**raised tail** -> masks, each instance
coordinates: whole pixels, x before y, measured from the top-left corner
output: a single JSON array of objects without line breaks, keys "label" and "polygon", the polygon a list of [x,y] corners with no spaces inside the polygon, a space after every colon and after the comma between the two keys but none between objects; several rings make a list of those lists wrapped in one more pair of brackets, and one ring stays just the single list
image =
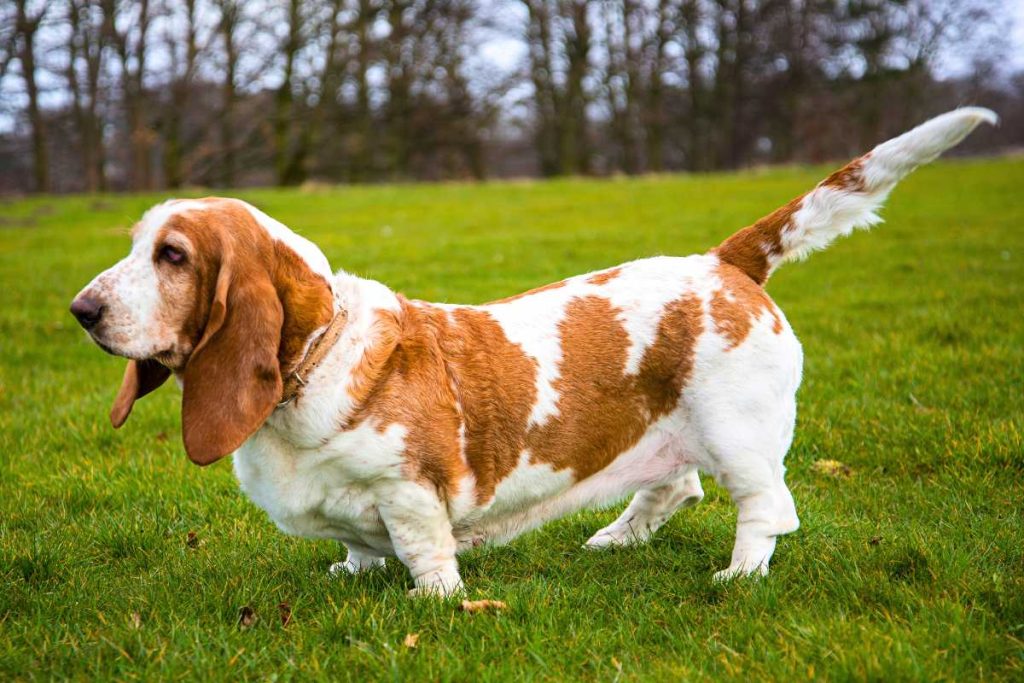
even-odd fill
[{"label": "raised tail", "polygon": [[714,250],[721,260],[740,268],[759,284],[763,284],[777,267],[785,262],[803,258],[813,251],[825,248],[837,237],[847,235],[857,228],[869,228],[882,220],[875,214],[894,186],[917,167],[932,161],[943,152],[959,143],[980,123],[997,124],[998,116],[990,110],[976,107],[965,107],[935,117],[904,134],[881,144],[829,176],[812,190],[731,236]]}]

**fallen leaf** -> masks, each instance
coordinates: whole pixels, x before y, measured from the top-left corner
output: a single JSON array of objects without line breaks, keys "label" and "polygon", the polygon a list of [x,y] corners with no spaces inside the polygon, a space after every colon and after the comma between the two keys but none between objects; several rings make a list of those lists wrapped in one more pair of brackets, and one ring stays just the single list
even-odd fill
[{"label": "fallen leaf", "polygon": [[238,624],[239,628],[244,630],[249,628],[255,624],[257,617],[253,609],[250,606],[246,605],[241,607],[239,611]]},{"label": "fallen leaf", "polygon": [[825,459],[816,461],[812,465],[813,470],[821,474],[838,478],[843,477],[850,477],[853,473],[852,467],[836,460]]},{"label": "fallen leaf", "polygon": [[876,546],[880,544],[882,540],[882,536],[874,536],[869,540],[869,544],[873,546]]},{"label": "fallen leaf", "polygon": [[909,398],[911,402],[915,408],[918,412],[926,413],[930,413],[935,411],[935,409],[924,405],[912,394],[909,394]]},{"label": "fallen leaf", "polygon": [[159,442],[166,442],[169,438],[166,431],[161,431],[155,436],[155,440]]},{"label": "fallen leaf", "polygon": [[497,600],[484,599],[475,601],[467,600],[462,600],[460,607],[461,611],[472,613],[477,612],[497,610],[503,609],[508,606],[505,602]]},{"label": "fallen leaf", "polygon": [[291,620],[292,612],[289,603],[285,602],[278,603],[278,610],[282,627],[287,627]]},{"label": "fallen leaf", "polygon": [[197,548],[200,544],[200,540],[197,533],[193,531],[188,531],[186,539],[186,545],[191,548]]},{"label": "fallen leaf", "polygon": [[142,620],[141,615],[138,611],[133,611],[130,616],[132,625],[134,629],[140,629],[142,625]]},{"label": "fallen leaf", "polygon": [[410,633],[405,636],[403,643],[405,647],[410,648],[416,648],[418,643],[419,637],[419,633]]}]

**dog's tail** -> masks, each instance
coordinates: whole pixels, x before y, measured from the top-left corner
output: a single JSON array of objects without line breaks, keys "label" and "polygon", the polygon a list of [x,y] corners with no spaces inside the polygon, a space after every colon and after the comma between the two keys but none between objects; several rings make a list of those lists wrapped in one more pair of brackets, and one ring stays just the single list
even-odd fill
[{"label": "dog's tail", "polygon": [[917,167],[930,162],[965,138],[980,123],[996,124],[999,118],[990,109],[967,107],[949,112],[932,119],[904,134],[879,145],[870,152],[854,160],[818,184],[814,189],[731,236],[714,250],[722,261],[738,267],[761,285],[781,263],[803,258],[813,251],[825,248],[837,237],[848,235],[856,228],[869,228],[882,220],[875,214],[894,186]]}]

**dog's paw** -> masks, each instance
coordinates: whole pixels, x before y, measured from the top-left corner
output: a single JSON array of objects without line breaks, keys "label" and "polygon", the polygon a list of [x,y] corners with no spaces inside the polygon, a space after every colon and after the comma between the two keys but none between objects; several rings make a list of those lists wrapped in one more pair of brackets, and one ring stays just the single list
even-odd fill
[{"label": "dog's paw", "polygon": [[416,581],[417,586],[409,591],[408,595],[412,598],[428,598],[443,599],[463,595],[465,591],[464,584],[458,575],[452,576],[436,575],[427,580],[421,579]]},{"label": "dog's paw", "polygon": [[418,587],[408,590],[408,597],[416,599],[446,599],[461,596],[465,594],[465,588],[461,583],[455,587],[444,587],[436,585]]},{"label": "dog's paw", "polygon": [[768,575],[768,564],[760,564],[754,567],[750,567],[743,565],[738,565],[732,566],[714,573],[712,579],[715,583],[722,583],[748,577],[756,579]]},{"label": "dog's paw", "polygon": [[583,545],[583,549],[597,550],[615,547],[623,547],[645,543],[651,536],[650,530],[645,528],[637,529],[616,527],[612,525],[597,532]]}]

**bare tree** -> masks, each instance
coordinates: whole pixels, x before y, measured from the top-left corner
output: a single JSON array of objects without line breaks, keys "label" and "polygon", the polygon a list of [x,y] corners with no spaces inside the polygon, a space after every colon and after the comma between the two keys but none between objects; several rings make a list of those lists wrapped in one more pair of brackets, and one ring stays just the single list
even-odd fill
[{"label": "bare tree", "polygon": [[561,120],[561,167],[563,172],[587,174],[590,170],[590,159],[586,110],[588,98],[584,82],[589,72],[589,57],[591,46],[591,35],[589,11],[590,0],[564,0],[560,4],[565,25],[563,32],[564,49],[567,62],[564,94],[558,98],[562,103]]},{"label": "bare tree", "polygon": [[235,184],[236,161],[235,114],[237,103],[237,84],[241,46],[239,44],[239,33],[242,20],[242,6],[239,0],[215,0],[215,4],[220,13],[220,17],[216,30],[221,39],[223,50],[223,64],[224,74],[222,87],[221,108],[219,115],[220,152],[221,159],[220,183],[229,187]]},{"label": "bare tree", "polygon": [[[187,143],[183,139],[183,119],[189,108],[200,51],[199,27],[196,0],[177,0],[167,4],[169,19],[165,40],[171,60],[170,71],[169,97],[161,106],[161,130],[163,141],[163,160],[164,182],[170,188],[182,187],[184,178],[182,165]],[[177,35],[179,26],[183,37]]]},{"label": "bare tree", "polygon": [[100,80],[103,69],[106,46],[104,38],[102,17],[90,0],[67,0],[67,18],[69,26],[68,53],[66,78],[71,96],[72,115],[78,138],[82,167],[85,173],[85,188],[89,191],[102,191],[106,189],[105,149],[100,111]]},{"label": "bare tree", "polygon": [[[140,189],[196,183],[299,183],[310,177],[361,182],[383,179],[484,177],[489,174],[536,172],[546,175],[726,168],[769,161],[816,160],[847,155],[941,108],[965,102],[991,103],[1015,114],[1024,95],[1001,63],[1000,0],[591,0],[276,0],[257,3],[220,0],[0,0],[0,83],[5,119],[19,124],[0,133],[1,183],[21,189]],[[496,33],[519,41],[525,49],[523,65],[499,69],[482,48]],[[936,63],[953,52],[970,63],[970,78],[940,80]],[[981,146],[1017,141],[1006,125],[977,141]]]},{"label": "bare tree", "polygon": [[35,190],[46,193],[50,188],[46,126],[39,100],[39,88],[37,83],[36,62],[36,35],[47,12],[48,5],[44,3],[37,11],[32,12],[28,0],[15,0],[16,6],[15,32],[16,36],[16,51],[25,85],[28,104],[27,112],[31,130],[31,141]]},{"label": "bare tree", "polygon": [[653,34],[647,44],[648,57],[647,62],[649,66],[646,78],[648,88],[644,126],[646,133],[646,151],[648,170],[659,172],[664,169],[666,118],[663,79],[668,67],[668,51],[680,7],[677,0],[657,0],[657,5],[654,13]]},{"label": "bare tree", "polygon": [[120,2],[116,0],[99,0],[104,19],[105,38],[113,47],[119,59],[122,99],[130,151],[130,176],[132,189],[149,189],[152,185],[152,173],[151,150],[154,136],[147,118],[148,108],[146,102],[145,75],[149,47],[147,41],[151,17],[149,0],[138,0],[134,2]]},{"label": "bare tree", "polygon": [[561,106],[555,80],[555,15],[548,0],[522,0],[528,12],[526,31],[526,41],[529,48],[529,70],[533,92],[534,133],[536,150],[542,175],[556,175],[562,172],[560,151],[561,147],[561,135],[559,117]]}]

